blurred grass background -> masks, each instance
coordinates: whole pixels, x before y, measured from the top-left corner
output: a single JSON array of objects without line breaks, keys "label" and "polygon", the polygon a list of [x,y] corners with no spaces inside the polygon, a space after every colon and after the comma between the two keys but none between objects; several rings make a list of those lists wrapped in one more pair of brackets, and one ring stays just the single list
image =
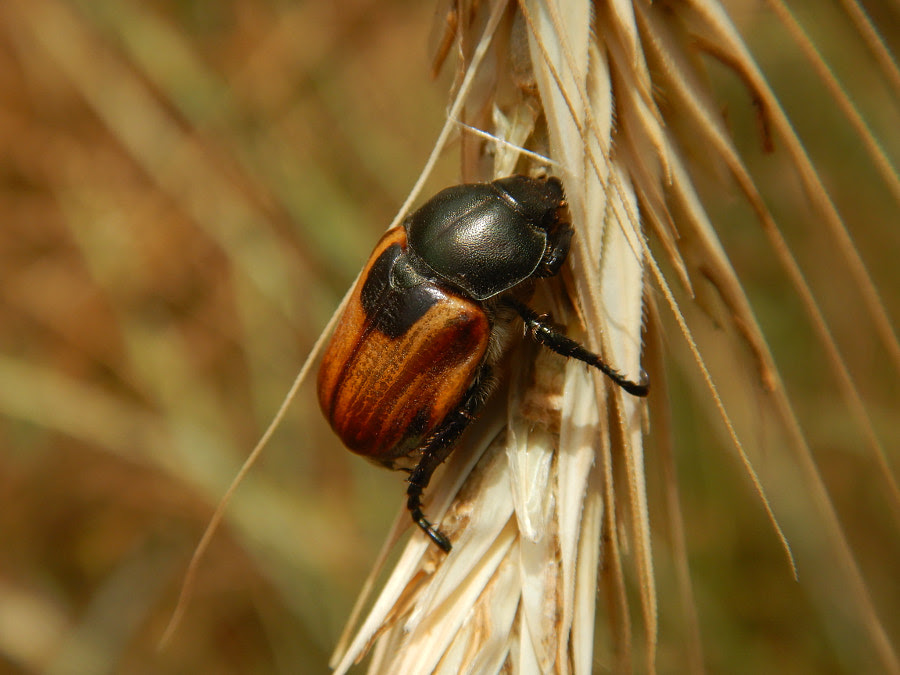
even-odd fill
[{"label": "blurred grass background", "polygon": [[[234,503],[203,564],[187,615],[169,648],[157,655],[155,645],[173,607],[188,558],[222,493],[281,401],[304,357],[417,176],[443,121],[452,67],[433,82],[429,62],[435,6],[414,0],[266,1],[5,0],[0,12],[0,671],[64,673],[143,672],[321,672],[401,498],[403,477],[378,470],[341,449],[321,417],[308,385]],[[691,368],[675,358],[670,387],[676,416],[676,450],[692,569],[711,672],[844,672],[838,643],[859,637],[835,635],[820,596],[792,580],[777,540],[709,415]],[[899,524],[820,352],[748,209],[711,174],[707,188],[711,211],[788,378],[788,386],[894,643],[900,642]],[[900,317],[898,208],[823,87],[760,2],[727,3],[809,147],[866,260],[892,317]],[[764,152],[746,91],[727,68],[710,62],[734,136],[816,289],[896,468],[898,386],[834,246],[816,235],[816,222],[786,164]],[[792,4],[895,161],[900,155],[898,105],[836,4],[811,1]],[[661,579],[661,671],[677,673],[678,610],[664,528],[656,545]],[[865,3],[896,54],[900,13],[895,3]],[[749,410],[746,425],[766,457],[777,453]],[[431,184],[437,188],[457,180],[452,148]],[[663,522],[662,501],[651,491],[651,508]],[[650,485],[663,490],[650,458]],[[665,340],[676,354],[682,348],[675,333]]]}]

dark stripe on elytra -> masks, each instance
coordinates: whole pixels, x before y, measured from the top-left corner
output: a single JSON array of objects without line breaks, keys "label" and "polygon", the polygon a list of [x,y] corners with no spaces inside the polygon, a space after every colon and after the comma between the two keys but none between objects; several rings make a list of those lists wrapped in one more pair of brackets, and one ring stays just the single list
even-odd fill
[{"label": "dark stripe on elytra", "polygon": [[391,338],[397,338],[405,334],[431,307],[443,298],[442,292],[427,282],[411,287],[398,290],[390,286],[391,271],[396,260],[403,252],[399,244],[394,244],[383,252],[373,264],[370,269],[361,291],[361,303],[367,318],[375,328]]},{"label": "dark stripe on elytra", "polygon": [[[415,357],[404,361],[402,371],[396,376],[386,394],[385,399],[389,401],[400,401],[408,389],[418,379],[429,381],[441,381],[448,373],[457,369],[469,356],[478,339],[471,322],[454,322],[445,323],[435,334],[441,338],[418,342],[419,347],[416,351]],[[405,454],[415,449],[424,435],[434,413],[434,400],[420,401],[425,406],[419,408],[404,433],[404,441],[411,446],[400,454]],[[450,392],[435,388],[442,396],[453,396],[455,392]],[[429,431],[433,433],[439,427],[441,420],[434,420],[439,425]],[[412,400],[406,406],[415,405]]]},{"label": "dark stripe on elytra", "polygon": [[[382,252],[369,269],[360,294],[360,300],[365,316],[362,333],[358,338],[356,347],[345,361],[336,379],[334,389],[335,393],[331,402],[331,413],[334,417],[340,392],[344,389],[346,381],[356,366],[356,354],[372,330],[377,330],[392,339],[401,337],[435,304],[443,298],[440,291],[425,284],[399,291],[391,287],[390,279],[393,266],[403,250],[399,244],[393,244]],[[366,392],[358,391],[343,413],[348,416],[353,410],[359,419],[349,423],[349,427],[358,428],[369,423],[359,408],[361,398]]]}]

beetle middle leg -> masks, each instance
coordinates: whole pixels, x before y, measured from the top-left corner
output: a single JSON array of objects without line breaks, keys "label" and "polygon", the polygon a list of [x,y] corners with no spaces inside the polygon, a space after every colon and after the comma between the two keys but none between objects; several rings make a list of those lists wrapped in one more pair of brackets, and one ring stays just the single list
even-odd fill
[{"label": "beetle middle leg", "polygon": [[639,382],[635,382],[629,379],[604,362],[601,357],[553,327],[548,320],[520,301],[508,298],[505,302],[517,312],[524,320],[527,333],[537,342],[563,356],[579,360],[600,370],[625,391],[635,396],[644,397],[649,394],[649,380],[645,372],[641,370],[641,377]]},{"label": "beetle middle leg", "polygon": [[407,480],[409,484],[407,491],[407,507],[413,520],[431,539],[440,548],[446,553],[450,552],[452,546],[448,538],[433,525],[425,516],[421,508],[422,493],[429,483],[433,473],[452,451],[458,439],[475,418],[487,399],[495,384],[490,367],[485,365],[468,391],[459,407],[449,415],[444,424],[428,438],[422,448],[422,456]]}]

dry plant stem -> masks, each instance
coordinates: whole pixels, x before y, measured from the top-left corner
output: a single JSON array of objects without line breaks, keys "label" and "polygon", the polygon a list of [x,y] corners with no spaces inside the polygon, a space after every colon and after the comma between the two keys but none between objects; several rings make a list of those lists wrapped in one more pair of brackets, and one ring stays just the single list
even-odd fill
[{"label": "dry plant stem", "polygon": [[633,651],[631,619],[629,609],[622,553],[618,536],[619,524],[617,516],[611,447],[608,435],[608,423],[604,421],[600,431],[606,432],[601,440],[601,456],[603,460],[603,473],[604,519],[602,533],[602,547],[604,563],[601,569],[601,581],[605,584],[606,610],[611,619],[613,651],[617,672],[633,672],[632,655]]},{"label": "dry plant stem", "polygon": [[826,87],[862,141],[871,159],[885,183],[890,190],[896,202],[900,205],[900,177],[881,145],[877,140],[862,116],[818,51],[812,41],[785,4],[780,0],[766,0],[773,10],[788,29]]},{"label": "dry plant stem", "polygon": [[895,92],[900,92],[900,70],[895,62],[882,37],[877,30],[866,13],[857,0],[840,0],[841,4],[850,16],[861,35],[863,42],[872,52],[884,75]]},{"label": "dry plant stem", "polygon": [[[707,382],[713,392],[717,407],[741,456],[744,465],[762,500],[770,519],[780,538],[793,568],[793,557],[783,533],[766,498],[764,489],[743,448],[743,444],[739,441],[729,417],[715,389],[708,371],[691,336],[688,328],[673,298],[668,291],[667,283],[653,260],[645,240],[642,240],[643,253],[650,262],[652,272],[660,286],[666,289],[666,296],[669,300],[670,307],[678,314],[678,320]],[[670,152],[665,153],[669,158],[669,162],[677,161],[676,155]]]},{"label": "dry plant stem", "polygon": [[[622,234],[638,267],[646,251],[635,206],[630,191],[623,183],[627,180],[609,156],[609,136],[596,123],[592,98],[585,88],[586,68],[576,62],[576,55],[582,54],[594,58],[595,71],[602,53],[587,46],[569,44],[567,30],[562,30],[560,12],[574,13],[573,6],[522,2],[520,8],[531,33],[532,57],[551,127],[551,143],[556,142],[554,150],[575,185],[591,184],[596,179],[600,185],[609,184],[604,188],[609,197],[607,217],[614,230]],[[626,445],[625,459],[637,557],[648,654],[651,670],[657,636],[656,598],[642,468],[639,437],[627,432],[624,418],[620,417],[621,433]],[[576,295],[580,301],[579,306],[585,313],[581,322],[597,331],[607,325],[605,304],[609,301],[594,284],[581,283],[576,276]],[[597,335],[591,335],[591,346],[628,368],[636,356],[619,350],[610,350]],[[589,238],[577,240],[573,256],[573,267],[577,269],[585,261],[601,259],[598,249],[591,252]],[[570,206],[577,221],[586,222],[580,196],[569,194]],[[558,38],[558,45],[553,53],[541,38],[544,26]],[[573,133],[554,136],[554,123],[559,123],[559,129],[571,128]],[[621,254],[615,254],[616,265],[625,270],[626,263]],[[592,150],[599,145],[600,159]],[[572,99],[569,92],[574,92],[579,100]],[[640,293],[637,302],[640,307]]]},{"label": "dry plant stem", "polygon": [[[798,264],[734,148],[708,111],[692,104],[701,98],[691,90],[691,83],[678,77],[678,71],[673,68],[670,72],[673,80],[684,93],[682,98],[685,108],[691,110],[700,120],[698,126],[707,136],[708,142],[718,149],[718,154],[725,161],[741,190],[752,207],[782,266],[788,274],[803,303],[822,344],[826,349],[833,371],[837,373],[842,392],[862,431],[876,460],[881,468],[881,474],[886,482],[891,496],[890,502],[896,516],[900,521],[900,490],[884,449],[875,433],[868,412],[813,293]],[[730,295],[747,309],[737,314],[752,318],[750,323],[745,323],[754,348],[765,365],[766,379],[769,384],[776,377],[774,363],[761,332],[737,286],[728,285],[735,290]],[[729,62],[735,70],[744,74],[746,81],[752,84],[752,79],[737,59],[728,58]]]},{"label": "dry plant stem", "polygon": [[[776,407],[793,440],[792,446],[810,480],[810,484],[832,541],[854,590],[862,614],[883,665],[892,672],[898,672],[897,656],[876,611],[863,579],[841,528],[829,496],[789,403],[780,379],[772,391]],[[748,69],[748,76],[763,96],[768,107],[775,112],[776,129],[786,139],[797,166],[814,199],[821,198],[816,203],[823,205],[834,234],[839,241],[846,242],[849,238],[831,202],[785,116],[762,78],[752,66],[751,62],[721,16],[703,16],[710,21],[721,35],[728,35],[731,49],[740,54]],[[768,218],[754,187],[736,158],[732,158],[731,166],[740,186],[760,216],[767,233],[776,237],[772,245],[779,254],[790,255],[773,222]],[[863,277],[859,285],[864,291],[873,288],[851,242],[844,250],[852,261],[857,261],[851,267],[858,279],[860,270]],[[714,135],[712,139],[723,151],[726,159],[732,156],[730,144]],[[884,312],[875,294],[875,314]],[[661,282],[661,275],[651,260],[651,266]],[[842,372],[843,366],[838,356],[837,370]],[[700,128],[711,129],[716,127],[711,124]],[[694,99],[686,95],[685,100],[689,102]],[[796,287],[802,292],[804,283]],[[885,342],[889,346],[893,343],[892,339]],[[716,394],[717,407],[721,404]],[[890,473],[884,475],[890,480]]]},{"label": "dry plant stem", "polygon": [[[765,496],[763,487],[744,450],[741,442],[739,441],[729,417],[717,393],[707,370],[673,298],[667,293],[667,297],[673,310],[678,314],[679,322],[715,399],[717,407],[740,454],[745,467],[781,540],[793,568],[794,564],[786,539]],[[655,617],[655,594],[642,594],[645,601],[645,617]],[[651,565],[648,552],[643,556],[646,564],[640,565],[645,582],[652,582]],[[651,644],[648,653],[652,654],[655,641],[655,620],[648,623],[648,638]],[[651,268],[657,281],[661,287],[666,287],[666,283],[656,265],[651,260]],[[563,90],[562,79],[551,66],[551,70],[559,88]],[[649,260],[650,254],[645,241],[641,240],[640,249]],[[573,118],[577,119],[571,100],[566,97],[566,103]],[[533,21],[522,7],[527,21],[533,28]],[[614,183],[615,187],[621,192],[621,184]],[[596,163],[592,162],[595,171],[599,171]],[[633,500],[632,504],[639,504],[641,500]],[[632,215],[630,219],[636,222],[636,215]],[[623,223],[623,229],[630,231]],[[605,156],[608,165],[609,157]],[[615,172],[610,173],[615,178]],[[548,58],[545,51],[544,58]],[[635,484],[633,479],[631,485]],[[632,465],[632,475],[634,470]]]},{"label": "dry plant stem", "polygon": [[333,670],[338,666],[337,655],[345,653],[352,638],[352,631],[356,626],[366,604],[375,588],[375,583],[393,549],[396,545],[404,531],[409,528],[410,522],[406,508],[400,508],[396,516],[390,530],[374,562],[348,618],[345,626],[335,646],[329,665]]},{"label": "dry plant stem", "polygon": [[876,326],[880,338],[891,358],[895,370],[900,374],[900,343],[875,286],[843,221],[783,109],[762,74],[756,66],[727,17],[723,15],[720,8],[714,10],[699,0],[692,0],[691,3],[709,34],[705,37],[717,45],[722,52],[734,54],[743,65],[747,81],[752,82],[752,89],[760,94],[767,109],[771,110],[775,129],[784,142],[813,205],[819,208],[833,238],[838,242],[866,306]]},{"label": "dry plant stem", "polygon": [[244,462],[217,506],[193,553],[184,577],[178,599],[168,624],[160,639],[158,647],[161,650],[165,648],[178,626],[186,610],[195,582],[200,563],[226,513],[227,508],[238,488],[251,469],[284,418],[300,387],[304,381],[311,367],[318,357],[342,310],[349,298],[352,291],[348,291],[336,311],[318,339],[294,380],[281,405],[265,431]]},{"label": "dry plant stem", "polygon": [[[823,516],[830,525],[830,532],[835,544],[839,549],[851,582],[858,593],[859,602],[867,624],[879,649],[879,653],[886,664],[892,664],[895,660],[890,643],[878,618],[842,531],[841,531],[828,496],[818,475],[803,436],[779,381],[774,389],[777,407],[795,442],[795,450],[800,454],[805,471],[814,471],[809,482],[816,487],[814,493],[823,512]],[[778,236],[777,228],[772,226],[766,230]],[[889,481],[891,474],[883,474]],[[842,362],[838,359],[839,365],[843,366]],[[767,354],[767,360],[772,359]]]},{"label": "dry plant stem", "polygon": [[[419,195],[425,183],[430,176],[436,163],[444,149],[464,106],[476,74],[490,44],[490,39],[483,38],[478,44],[473,54],[471,63],[466,72],[455,99],[447,113],[447,118],[437,138],[433,149],[420,175],[406,200],[388,229],[399,224]],[[505,1],[496,2],[484,32],[485,37],[493,35],[505,11]]]},{"label": "dry plant stem", "polygon": [[[684,521],[679,493],[671,409],[664,399],[656,397],[649,399],[650,416],[653,421],[655,442],[652,448],[662,467],[664,481],[666,486],[665,500],[672,551],[675,562],[684,622],[687,627],[688,638],[687,651],[689,673],[701,673],[705,672],[703,648],[696,602],[691,579]],[[668,390],[665,375],[664,350],[662,338],[661,323],[658,307],[652,297],[648,302],[648,320],[646,356],[648,369],[655,374],[654,386],[663,391]]]},{"label": "dry plant stem", "polygon": [[[811,290],[779,231],[730,143],[725,138],[722,132],[712,133],[717,128],[716,121],[698,107],[693,110],[704,121],[697,127],[709,133],[709,141],[719,149],[720,156],[726,160],[743,192],[756,212],[765,231],[772,241],[772,246],[801,296],[823,344],[826,348],[835,371],[839,374],[843,392],[861,427],[877,460],[882,468],[882,475],[888,483],[892,498],[892,505],[896,510],[900,504],[900,493],[882,447],[876,436],[860,396],[832,337],[823,316],[814,299]],[[764,341],[754,320],[748,327],[752,327],[752,335],[759,337],[753,339],[766,365],[766,371],[774,374],[774,366],[767,347],[763,351],[759,349],[764,346]],[[689,108],[699,96],[688,94],[683,96],[684,105]],[[673,80],[677,81],[677,73],[673,70]],[[733,61],[734,68],[739,67],[739,62]],[[742,299],[740,304],[750,307]]]}]

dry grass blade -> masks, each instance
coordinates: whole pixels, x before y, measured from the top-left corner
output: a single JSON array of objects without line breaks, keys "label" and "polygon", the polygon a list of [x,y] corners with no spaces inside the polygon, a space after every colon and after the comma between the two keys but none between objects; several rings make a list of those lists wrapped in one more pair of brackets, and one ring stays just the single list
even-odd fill
[{"label": "dry grass blade", "polygon": [[880,175],[888,186],[897,201],[900,202],[900,176],[863,117],[822,57],[809,37],[783,2],[769,0],[769,3],[780,19],[788,28],[815,69],[817,74],[827,86],[831,96],[851,123],[864,145]]},{"label": "dry grass blade", "polygon": [[900,69],[885,43],[877,28],[857,0],[841,0],[841,3],[851,18],[860,34],[864,45],[872,51],[879,66],[895,92],[900,92]]}]

